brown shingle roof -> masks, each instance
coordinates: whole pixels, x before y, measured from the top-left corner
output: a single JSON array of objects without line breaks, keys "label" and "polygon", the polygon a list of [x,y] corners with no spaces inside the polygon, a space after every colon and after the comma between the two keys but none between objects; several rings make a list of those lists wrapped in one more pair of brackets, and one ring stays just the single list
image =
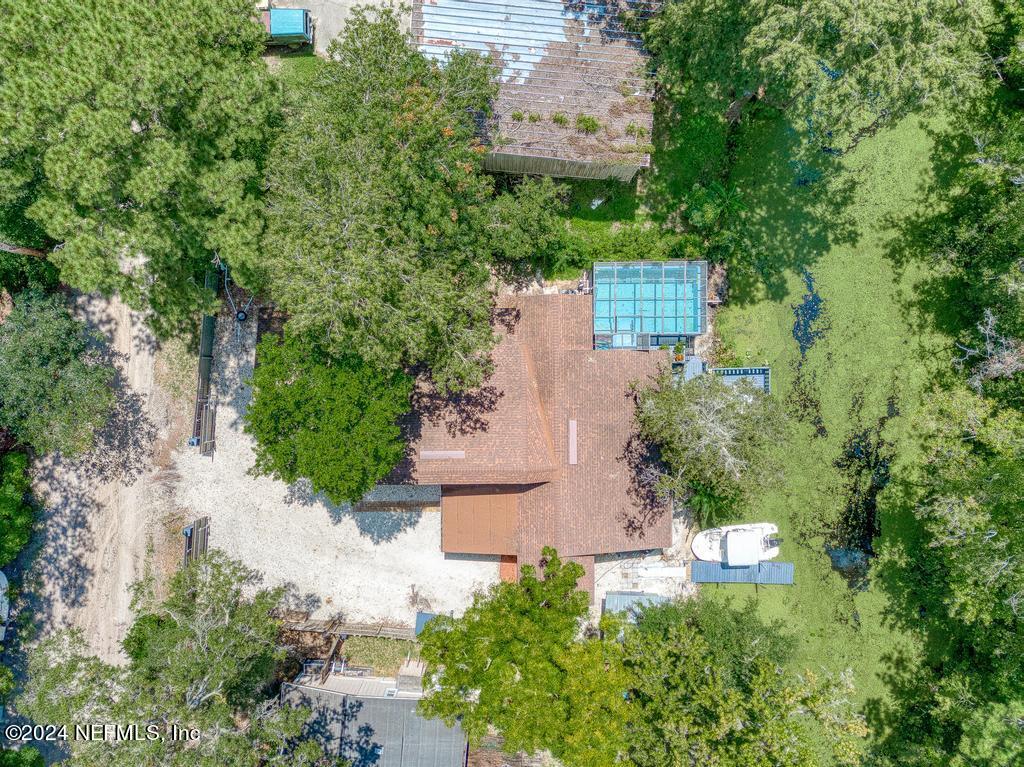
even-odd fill
[{"label": "brown shingle roof", "polygon": [[[423,418],[419,439],[412,445],[415,456],[413,474],[417,482],[447,485],[533,485],[526,488],[507,488],[519,493],[516,550],[520,564],[537,562],[543,546],[554,546],[563,555],[580,559],[589,573],[581,587],[592,587],[594,554],[668,547],[671,543],[671,516],[666,503],[643,494],[636,485],[632,457],[635,441],[631,383],[644,383],[658,374],[667,357],[657,352],[592,349],[592,298],[585,295],[532,295],[506,297],[501,305],[519,318],[505,333],[494,354],[495,372],[485,385],[484,412],[473,413],[473,429],[443,418]],[[461,458],[420,459],[425,449],[436,455],[465,455]],[[478,506],[482,524],[490,525],[486,502]],[[472,519],[472,509],[460,511],[459,525]],[[575,452],[569,443],[575,421]],[[454,539],[448,532],[446,551]]]},{"label": "brown shingle roof", "polygon": [[521,490],[520,486],[500,486],[490,487],[472,486],[450,488],[442,494],[442,551],[450,553],[513,554],[518,550],[517,528]]}]

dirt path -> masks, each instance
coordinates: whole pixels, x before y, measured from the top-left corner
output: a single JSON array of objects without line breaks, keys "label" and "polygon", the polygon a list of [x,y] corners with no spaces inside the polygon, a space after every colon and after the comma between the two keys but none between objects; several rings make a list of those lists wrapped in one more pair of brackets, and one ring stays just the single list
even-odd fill
[{"label": "dirt path", "polygon": [[98,439],[98,446],[89,456],[75,462],[47,459],[35,467],[35,495],[44,505],[42,542],[33,569],[40,623],[45,631],[67,626],[81,627],[87,642],[107,662],[123,660],[120,643],[130,622],[130,585],[143,575],[150,536],[171,495],[164,479],[168,473],[153,457],[168,453],[165,444],[176,439],[178,427],[169,396],[158,387],[154,377],[156,344],[141,318],[118,300],[86,295],[77,302],[80,315],[107,338],[118,372],[115,388],[117,397],[114,415]]}]

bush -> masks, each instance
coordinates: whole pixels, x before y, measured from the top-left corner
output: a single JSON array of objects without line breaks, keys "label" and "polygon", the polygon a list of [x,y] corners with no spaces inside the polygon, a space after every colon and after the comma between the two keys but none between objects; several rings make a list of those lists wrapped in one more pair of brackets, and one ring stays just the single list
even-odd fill
[{"label": "bush", "polygon": [[510,115],[512,120],[519,122],[523,121],[525,116],[523,112],[519,110],[515,110]]},{"label": "bush", "polygon": [[643,126],[639,126],[634,122],[630,122],[625,129],[625,133],[631,137],[638,139],[646,137],[648,131]]},{"label": "bush", "polygon": [[538,113],[532,111],[529,115],[528,119],[530,123],[537,123],[541,121],[542,117],[543,116]]},{"label": "bush", "polygon": [[786,423],[780,402],[744,380],[730,387],[716,374],[704,374],[682,384],[666,374],[655,386],[640,392],[637,410],[637,420],[641,437],[659,447],[664,467],[658,482],[659,489],[689,502],[698,521],[705,525],[717,522],[717,517],[754,498],[756,494],[778,482],[782,472],[766,448],[784,438]]},{"label": "bush", "polygon": [[578,131],[588,134],[594,134],[600,129],[600,123],[596,118],[592,116],[584,114],[578,114],[575,123]]},{"label": "bush", "polygon": [[402,372],[381,372],[355,356],[334,357],[304,336],[288,335],[282,340],[270,335],[257,346],[257,366],[253,377],[254,399],[245,416],[245,430],[257,439],[255,473],[273,476],[289,483],[306,477],[315,491],[324,493],[335,503],[355,502],[394,468],[404,455],[405,447],[397,419],[409,411],[412,380]]},{"label": "bush", "polygon": [[113,404],[112,384],[115,371],[98,349],[102,338],[70,315],[60,296],[47,296],[36,290],[27,290],[14,297],[15,308],[0,327],[0,427],[9,430],[18,441],[42,453],[58,451],[68,456],[84,453],[92,447],[96,433],[106,422]]},{"label": "bush", "polygon": [[26,454],[19,452],[5,454],[0,461],[0,568],[13,560],[27,543],[31,534],[34,518],[34,509],[27,501],[30,485],[30,481],[27,473],[28,459]]},{"label": "bush", "polygon": [[551,122],[561,127],[566,127],[569,123],[569,118],[564,112],[558,112],[550,116]]}]

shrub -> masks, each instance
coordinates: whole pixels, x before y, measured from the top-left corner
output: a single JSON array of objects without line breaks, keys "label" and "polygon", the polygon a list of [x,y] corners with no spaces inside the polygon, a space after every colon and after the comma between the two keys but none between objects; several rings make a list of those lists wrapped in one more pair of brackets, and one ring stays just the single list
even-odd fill
[{"label": "shrub", "polygon": [[523,121],[525,116],[523,112],[519,110],[515,110],[510,115],[512,120],[519,122]]},{"label": "shrub", "polygon": [[290,483],[306,477],[316,492],[323,492],[335,503],[354,502],[394,468],[404,455],[405,446],[396,420],[408,411],[413,381],[402,372],[381,372],[356,356],[334,357],[304,336],[288,335],[282,341],[270,335],[257,346],[258,363],[253,377],[254,399],[245,416],[245,430],[257,439],[255,472],[276,477]]},{"label": "shrub", "polygon": [[577,130],[587,134],[594,134],[600,129],[600,123],[596,118],[590,115],[582,114],[578,114],[575,122]]},{"label": "shrub", "polygon": [[542,118],[541,114],[532,111],[529,115],[528,119],[530,123],[536,123],[540,122]]},{"label": "shrub", "polygon": [[567,115],[563,112],[558,112],[551,115],[551,122],[561,127],[566,127],[569,123],[569,119]]},{"label": "shrub", "polygon": [[28,541],[31,534],[34,518],[34,510],[27,500],[30,484],[29,478],[27,474],[28,456],[20,451],[6,454],[0,461],[0,568],[13,560]]},{"label": "shrub", "polygon": [[635,122],[630,122],[625,129],[625,133],[630,136],[637,139],[644,138],[647,134],[647,130],[642,126],[637,125]]}]

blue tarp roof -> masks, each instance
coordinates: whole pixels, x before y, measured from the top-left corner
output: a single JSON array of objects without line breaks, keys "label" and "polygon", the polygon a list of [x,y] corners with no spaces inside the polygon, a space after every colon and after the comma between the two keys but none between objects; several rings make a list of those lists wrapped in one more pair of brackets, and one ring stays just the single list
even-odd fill
[{"label": "blue tarp roof", "polygon": [[275,8],[270,10],[270,34],[274,37],[296,35],[306,36],[305,24],[306,9],[295,9]]},{"label": "blue tarp roof", "polygon": [[783,562],[762,562],[756,565],[733,567],[729,567],[717,562],[694,561],[691,565],[691,580],[695,583],[751,583],[761,585],[792,585],[794,581],[794,564]]}]

